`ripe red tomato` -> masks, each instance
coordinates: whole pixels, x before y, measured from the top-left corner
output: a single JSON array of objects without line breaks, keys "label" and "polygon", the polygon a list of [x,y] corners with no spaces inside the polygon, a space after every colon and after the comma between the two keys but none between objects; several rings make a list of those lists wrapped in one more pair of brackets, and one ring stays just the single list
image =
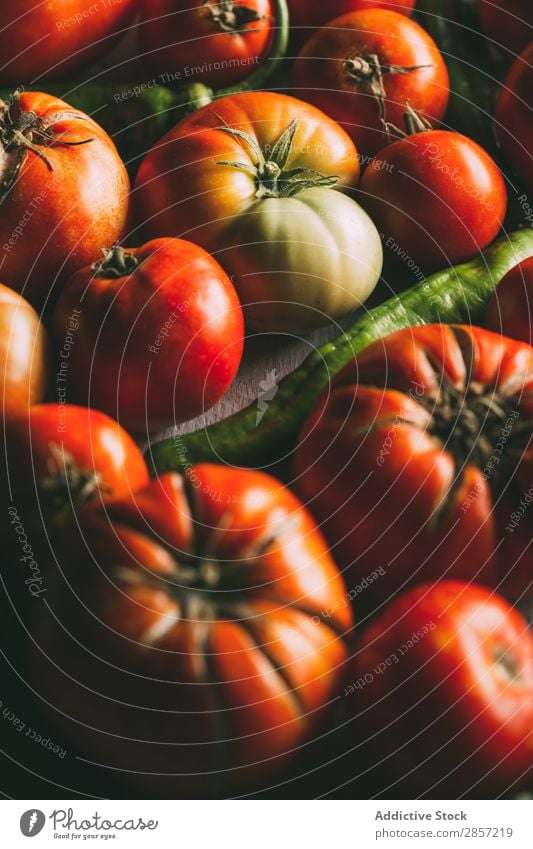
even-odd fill
[{"label": "ripe red tomato", "polygon": [[89,508],[77,515],[90,554],[74,529],[62,561],[69,581],[50,582],[47,597],[53,616],[43,608],[36,623],[34,681],[37,691],[51,707],[51,718],[75,745],[126,778],[165,797],[224,795],[269,779],[311,734],[335,694],[348,653],[344,635],[353,622],[342,579],[313,520],[294,495],[275,479],[261,473],[211,465],[190,467],[186,481],[176,474],[166,474],[132,497],[110,500],[100,508]]},{"label": "ripe red tomato", "polygon": [[478,12],[483,31],[495,44],[515,54],[519,54],[533,38],[533,7],[530,0],[478,0]]},{"label": "ripe red tomato", "polygon": [[315,31],[337,17],[348,13],[376,8],[385,8],[410,16],[415,5],[415,0],[330,0],[326,3],[322,0],[288,0],[288,4],[290,16],[291,40],[294,45],[302,46]]},{"label": "ripe red tomato", "polygon": [[275,21],[272,0],[189,0],[144,0],[139,28],[139,51],[147,68],[160,75],[163,83],[172,86],[203,82],[216,89],[235,84],[250,75],[268,52]]},{"label": "ripe red tomato", "polygon": [[25,299],[6,286],[0,284],[0,389],[2,416],[4,420],[26,413],[30,405],[39,403],[44,397],[49,377],[50,357],[50,349],[48,335],[37,314]]},{"label": "ripe red tomato", "polygon": [[494,293],[489,304],[486,319],[486,326],[491,330],[501,333],[514,339],[524,341],[531,345],[533,341],[533,257],[530,257],[512,268],[501,281]]},{"label": "ripe red tomato", "polygon": [[450,131],[434,130],[410,135],[383,148],[364,172],[360,187],[361,201],[383,234],[385,246],[390,248],[393,255],[415,263],[425,272],[465,261],[473,257],[496,237],[504,221],[507,205],[507,193],[503,176],[492,159],[477,143],[462,135]]},{"label": "ripe red tomato", "polygon": [[511,169],[516,172],[529,190],[533,193],[533,123],[532,119],[533,107],[533,41],[514,62],[504,83],[498,100],[495,117],[496,132],[500,146]]},{"label": "ripe red tomato", "polygon": [[432,121],[439,121],[445,113],[449,94],[449,81],[446,67],[436,44],[425,30],[406,16],[386,9],[373,9],[366,11],[349,13],[334,20],[313,35],[300,53],[293,67],[292,82],[294,94],[315,105],[339,123],[349,133],[360,152],[367,156],[374,153],[386,144],[387,138],[382,129],[381,118],[401,127],[406,101]]},{"label": "ripe red tomato", "polygon": [[9,104],[0,102],[0,151],[4,164],[1,196],[2,214],[0,221],[0,262],[3,281],[26,297],[35,307],[41,307],[74,270],[98,258],[102,246],[112,244],[124,235],[128,222],[130,184],[126,170],[110,137],[88,116],[56,98],[42,93],[22,92]]},{"label": "ripe red tomato", "polygon": [[151,241],[136,249],[111,248],[102,262],[79,270],[67,283],[58,302],[54,316],[54,331],[57,347],[60,352],[71,315],[78,314],[79,324],[67,364],[68,392],[75,399],[108,412],[129,429],[137,432],[161,429],[177,421],[184,421],[199,415],[218,401],[233,381],[241,360],[244,334],[242,310],[232,283],[218,263],[199,246],[179,239],[161,239]]},{"label": "ripe red tomato", "polygon": [[[66,404],[62,401],[32,406],[27,414],[9,425],[6,438],[7,471],[16,502],[19,494],[37,491],[43,511],[58,512],[69,506],[110,495],[125,496],[147,484],[149,479],[147,468],[142,453],[128,433],[115,421],[100,411]],[[58,392],[62,385],[59,381]]]},{"label": "ripe red tomato", "polygon": [[351,686],[347,688],[358,731],[372,760],[387,781],[401,798],[414,798],[420,795],[441,798],[498,793],[524,786],[532,774],[533,716],[533,638],[524,619],[499,596],[475,584],[446,581],[431,585],[423,585],[404,594],[386,608],[363,633],[351,667]]},{"label": "ripe red tomato", "polygon": [[[527,447],[532,437],[533,403],[533,347],[472,326],[427,325],[398,331],[364,349],[334,380],[332,388],[322,397],[304,428],[295,457],[295,487],[324,530],[337,562],[347,570],[349,585],[358,583],[380,565],[386,573],[366,591],[363,601],[369,608],[409,584],[446,577],[480,581],[496,586],[505,572],[507,581],[531,583],[527,543],[518,559],[509,560],[507,549],[514,537],[507,529],[511,512],[533,481],[533,453]],[[531,510],[521,523],[525,534],[533,535]]]},{"label": "ripe red tomato", "polygon": [[46,79],[61,78],[89,63],[100,55],[109,51],[116,39],[131,24],[137,9],[137,0],[55,0],[40,3],[35,0],[22,4],[17,0],[2,0],[0,7],[0,54],[1,58],[0,83],[6,85],[35,84]]}]

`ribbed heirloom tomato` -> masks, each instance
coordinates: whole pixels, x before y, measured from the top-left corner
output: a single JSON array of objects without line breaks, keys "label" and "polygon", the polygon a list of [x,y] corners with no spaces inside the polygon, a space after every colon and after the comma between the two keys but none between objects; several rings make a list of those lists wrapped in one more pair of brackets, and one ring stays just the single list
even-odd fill
[{"label": "ribbed heirloom tomato", "polygon": [[103,246],[114,243],[124,235],[128,222],[130,184],[126,170],[111,139],[99,125],[83,112],[74,109],[63,101],[44,93],[24,92],[15,95],[10,102],[0,103],[0,155],[2,183],[0,193],[0,259],[3,282],[22,293],[35,307],[41,307],[75,269],[97,259]]},{"label": "ribbed heirloom tomato", "polygon": [[434,41],[424,29],[404,15],[387,9],[373,9],[349,13],[331,21],[312,36],[298,56],[293,67],[292,84],[294,94],[313,104],[339,123],[350,135],[364,157],[373,154],[387,143],[387,135],[383,132],[382,119],[400,126],[406,102],[432,122],[439,121],[444,115],[448,102],[449,90],[448,73],[443,59]]},{"label": "ribbed heirloom tomato", "polygon": [[134,432],[152,431],[193,418],[208,409],[222,397],[235,377],[242,356],[244,327],[241,306],[231,281],[215,259],[197,245],[181,239],[157,239],[136,249],[108,248],[102,261],[80,270],[66,283],[54,314],[54,333],[59,351],[71,315],[76,311],[79,323],[67,366],[68,398],[102,409]]},{"label": "ribbed heirloom tomato", "polygon": [[370,606],[410,584],[447,577],[481,581],[496,586],[503,578],[505,592],[515,596],[531,590],[531,557],[528,546],[532,533],[532,510],[525,511],[516,529],[510,527],[512,513],[517,511],[533,481],[533,347],[472,326],[427,325],[398,331],[369,346],[340,372],[327,395],[320,400],[302,432],[295,459],[295,487],[325,531],[335,558],[355,583],[381,565],[387,573],[364,596]]},{"label": "ribbed heirloom tomato", "polygon": [[202,81],[215,88],[232,85],[247,77],[265,57],[269,46],[275,22],[271,0],[188,0],[145,0],[141,5],[142,13],[139,29],[139,48],[144,64],[162,77],[166,85],[183,85]]},{"label": "ribbed heirloom tomato", "polygon": [[100,508],[88,508],[78,515],[80,529],[67,538],[63,565],[67,579],[48,585],[48,611],[43,608],[36,623],[32,679],[56,726],[92,759],[162,797],[224,795],[268,781],[318,725],[341,680],[348,649],[344,638],[353,621],[343,581],[311,516],[282,484],[265,474],[211,465],[191,466],[185,479],[171,472],[129,498],[112,499]]},{"label": "ribbed heirloom tomato", "polygon": [[315,108],[293,98],[270,92],[252,92],[221,98],[184,119],[150,151],[140,167],[135,192],[138,219],[146,236],[179,235],[192,240],[214,253],[234,281],[250,329],[298,332],[327,322],[359,306],[375,287],[382,268],[382,244],[376,229],[362,208],[342,192],[356,185],[360,172],[357,152],[349,138],[340,127]]},{"label": "ribbed heirloom tomato", "polygon": [[381,778],[397,794],[401,786],[406,798],[459,798],[463,795],[485,798],[526,787],[533,772],[533,637],[525,621],[502,597],[476,584],[445,581],[432,585],[423,585],[404,594],[384,610],[363,633],[352,661],[349,679],[354,683],[349,694],[353,733],[357,736],[359,753],[362,743]]},{"label": "ribbed heirloom tomato", "polygon": [[125,30],[132,21],[137,10],[138,0],[49,0],[45,2],[38,0],[2,0],[0,7],[0,84],[5,85],[36,84],[46,79],[63,77],[110,50],[120,32]]}]

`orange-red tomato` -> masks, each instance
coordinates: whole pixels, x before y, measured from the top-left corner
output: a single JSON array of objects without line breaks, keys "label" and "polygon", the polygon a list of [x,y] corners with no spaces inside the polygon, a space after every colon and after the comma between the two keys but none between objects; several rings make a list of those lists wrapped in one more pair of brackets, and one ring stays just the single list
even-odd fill
[{"label": "orange-red tomato", "polygon": [[22,4],[17,0],[1,0],[0,9],[0,83],[4,85],[39,84],[46,79],[59,79],[89,63],[100,55],[108,52],[121,32],[125,31],[132,21],[137,10],[138,0],[104,0],[100,3],[93,0],[27,0]]},{"label": "orange-red tomato", "polygon": [[516,172],[527,188],[533,193],[533,41],[516,60],[512,66],[500,92],[495,115],[495,127],[498,140],[511,171]]},{"label": "orange-red tomato", "polygon": [[37,651],[32,676],[38,694],[50,705],[51,718],[77,747],[122,776],[165,797],[223,795],[267,781],[312,733],[338,689],[347,655],[345,636],[353,621],[343,582],[311,515],[285,486],[265,474],[211,465],[191,466],[185,480],[171,472],[131,497],[115,499],[78,513],[79,529],[68,536],[62,563],[69,581],[50,582],[46,598],[52,614],[43,608],[35,625]]},{"label": "orange-red tomato", "polygon": [[533,772],[531,753],[533,740],[533,637],[524,619],[503,598],[479,585],[445,581],[421,586],[407,592],[390,605],[364,631],[354,656],[347,691],[357,741],[380,775],[380,782],[394,787],[394,794],[406,798],[456,798],[465,794],[484,798],[526,786]]},{"label": "orange-red tomato", "polygon": [[63,101],[44,93],[22,92],[10,103],[0,103],[0,153],[3,177],[1,193],[2,213],[0,220],[0,260],[3,281],[21,293],[38,309],[55,295],[64,281],[78,268],[99,258],[102,247],[115,242],[124,235],[128,222],[130,184],[126,170],[111,139],[99,125],[83,112],[74,109]]},{"label": "orange-red tomato", "polygon": [[410,135],[383,148],[365,170],[360,188],[361,200],[383,235],[385,246],[392,248],[392,255],[414,263],[423,271],[433,271],[449,265],[454,265],[472,258],[495,239],[503,224],[507,207],[507,192],[503,176],[493,159],[474,141],[461,134],[442,130],[431,130]]},{"label": "orange-red tomato", "polygon": [[530,257],[512,268],[500,282],[490,301],[486,317],[486,326],[491,330],[501,333],[514,339],[524,341],[531,345],[533,341],[533,257]]},{"label": "orange-red tomato", "polygon": [[[503,577],[513,596],[518,586],[531,593],[531,556],[526,545],[510,559],[509,551],[519,537],[509,525],[533,482],[532,422],[533,418],[533,347],[481,329],[469,326],[431,325],[400,330],[369,346],[342,370],[327,393],[318,402],[301,435],[295,461],[295,487],[324,530],[338,564],[347,569],[348,583],[358,584],[379,566],[386,573],[366,591],[360,602],[372,607],[410,584],[447,577],[480,581],[497,587]],[[532,513],[524,509],[521,524],[522,542],[532,535]]]},{"label": "orange-red tomato", "polygon": [[288,4],[290,16],[291,36],[292,44],[301,46],[312,35],[313,31],[325,25],[330,21],[346,13],[377,8],[385,8],[410,16],[415,5],[415,0],[327,0],[288,0]]},{"label": "orange-red tomato", "polygon": [[374,153],[387,143],[387,136],[383,131],[381,118],[401,128],[406,103],[433,122],[440,121],[446,110],[449,94],[448,73],[443,59],[433,39],[415,22],[404,15],[385,9],[372,9],[367,11],[349,13],[333,20],[310,38],[295,61],[292,76],[293,93],[315,105],[336,121],[349,133],[360,152],[367,156]]},{"label": "orange-red tomato", "polygon": [[216,89],[235,84],[250,75],[267,54],[275,22],[272,0],[215,0],[208,2],[200,0],[144,0],[139,28],[139,50],[146,67],[159,75],[164,84],[174,86],[203,82]]},{"label": "orange-red tomato", "polygon": [[174,423],[194,418],[215,404],[225,393],[236,375],[243,351],[244,320],[238,297],[230,279],[215,259],[197,245],[181,239],[157,239],[134,249],[111,248],[101,263],[81,269],[66,283],[54,313],[54,331],[58,352],[61,348],[71,315],[78,315],[79,325],[68,361],[68,397],[79,402],[88,403],[112,415],[128,429],[137,432],[159,430]]},{"label": "orange-red tomato", "polygon": [[8,287],[0,284],[0,386],[2,417],[5,420],[24,414],[30,406],[43,400],[48,381],[50,362],[50,347],[47,333],[37,314],[27,301]]}]

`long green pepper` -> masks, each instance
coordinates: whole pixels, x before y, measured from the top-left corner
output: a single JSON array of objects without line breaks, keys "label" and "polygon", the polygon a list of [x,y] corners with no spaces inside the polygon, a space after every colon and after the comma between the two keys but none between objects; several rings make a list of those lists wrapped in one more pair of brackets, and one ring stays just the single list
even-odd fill
[{"label": "long green pepper", "polygon": [[371,310],[342,335],[312,352],[300,367],[281,381],[277,393],[257,427],[257,404],[253,403],[242,411],[203,430],[190,434],[170,438],[148,448],[148,458],[154,469],[160,472],[173,470],[183,471],[194,463],[206,461],[221,462],[238,466],[262,467],[281,463],[294,446],[301,428],[321,392],[325,389],[335,374],[354,356],[374,341],[402,328],[433,323],[475,323],[482,320],[492,292],[510,268],[533,254],[533,229],[512,233],[498,241],[472,261],[440,271],[412,288]]}]

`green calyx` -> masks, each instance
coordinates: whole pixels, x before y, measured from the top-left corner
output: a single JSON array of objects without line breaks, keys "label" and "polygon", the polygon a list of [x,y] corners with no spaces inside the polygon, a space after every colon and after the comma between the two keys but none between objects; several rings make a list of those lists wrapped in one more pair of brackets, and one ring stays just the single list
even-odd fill
[{"label": "green calyx", "polygon": [[248,134],[235,128],[221,126],[220,131],[244,141],[256,156],[256,164],[227,161],[218,161],[218,165],[237,168],[250,174],[256,181],[256,199],[291,197],[307,189],[319,187],[330,188],[334,187],[338,181],[339,177],[325,175],[313,169],[303,168],[286,169],[287,163],[291,153],[298,122],[294,120],[282,134],[270,151],[267,157],[256,140]]}]

